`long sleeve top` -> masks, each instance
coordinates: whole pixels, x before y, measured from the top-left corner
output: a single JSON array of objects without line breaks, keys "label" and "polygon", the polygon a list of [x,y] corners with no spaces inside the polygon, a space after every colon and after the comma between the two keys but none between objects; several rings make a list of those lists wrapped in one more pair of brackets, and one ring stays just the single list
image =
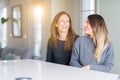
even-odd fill
[{"label": "long sleeve top", "polygon": [[86,65],[90,65],[92,67],[89,69],[93,70],[105,72],[108,72],[112,69],[114,61],[114,51],[113,47],[111,43],[109,43],[108,47],[105,49],[102,55],[100,63],[97,63],[96,59],[94,57],[94,51],[95,47],[94,44],[93,39],[88,36],[81,36],[83,37],[79,37],[76,41],[73,47],[71,58],[70,63],[71,66],[80,67],[81,69],[81,67]]},{"label": "long sleeve top", "polygon": [[[57,48],[53,47],[51,40],[49,38],[48,43],[47,50],[47,54],[46,61],[49,62],[61,64],[65,65],[69,65],[71,55],[72,51],[73,50],[64,50],[65,41],[60,41],[62,40],[57,39],[57,47],[55,47]],[[76,39],[76,38],[79,36],[76,35],[75,41]]]}]

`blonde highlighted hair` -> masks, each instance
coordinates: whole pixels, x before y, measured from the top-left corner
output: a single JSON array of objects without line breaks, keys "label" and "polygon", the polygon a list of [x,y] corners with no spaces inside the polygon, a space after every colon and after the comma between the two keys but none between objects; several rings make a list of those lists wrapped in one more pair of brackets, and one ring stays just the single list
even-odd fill
[{"label": "blonde highlighted hair", "polygon": [[93,15],[89,15],[88,18],[90,24],[92,29],[93,29],[93,32],[95,36],[94,40],[95,48],[94,52],[94,56],[97,61],[97,63],[99,63],[101,59],[103,53],[109,44],[109,34],[104,20],[103,17],[97,14],[91,14]]}]

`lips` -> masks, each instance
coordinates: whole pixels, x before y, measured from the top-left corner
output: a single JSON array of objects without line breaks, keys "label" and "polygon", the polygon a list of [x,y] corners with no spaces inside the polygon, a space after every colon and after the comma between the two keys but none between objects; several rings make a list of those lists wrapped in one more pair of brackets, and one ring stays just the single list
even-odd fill
[{"label": "lips", "polygon": [[88,28],[86,27],[84,27],[84,31],[88,30]]},{"label": "lips", "polygon": [[64,29],[68,29],[68,27],[66,25],[65,27],[61,27]]}]

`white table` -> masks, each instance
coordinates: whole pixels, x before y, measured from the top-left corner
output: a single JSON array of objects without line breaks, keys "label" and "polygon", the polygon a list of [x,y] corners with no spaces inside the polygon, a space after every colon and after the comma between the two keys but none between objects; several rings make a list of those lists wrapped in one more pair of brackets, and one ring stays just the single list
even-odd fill
[{"label": "white table", "polygon": [[100,72],[89,70],[84,70],[79,68],[68,66],[62,65],[51,63],[41,61],[37,60],[31,60],[27,59],[29,60],[12,60],[4,61],[0,61],[0,80],[14,80],[18,77],[31,77],[32,79],[33,80],[118,80],[118,77],[120,77],[116,74],[112,74],[108,73]]}]

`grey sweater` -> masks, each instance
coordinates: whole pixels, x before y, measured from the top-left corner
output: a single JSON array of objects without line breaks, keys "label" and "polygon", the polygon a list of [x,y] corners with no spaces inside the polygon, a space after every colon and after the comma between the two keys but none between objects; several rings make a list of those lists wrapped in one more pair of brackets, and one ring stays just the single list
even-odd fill
[{"label": "grey sweater", "polygon": [[70,63],[71,66],[80,67],[87,65],[90,65],[91,66],[91,70],[101,71],[106,72],[108,72],[112,69],[113,65],[114,61],[113,63],[114,57],[114,50],[112,45],[111,42],[105,50],[102,56],[101,60],[99,64],[97,63],[94,57],[94,51],[95,47],[93,41],[93,39],[88,36],[81,36],[83,37],[79,37],[76,41],[73,47],[71,58]]}]

